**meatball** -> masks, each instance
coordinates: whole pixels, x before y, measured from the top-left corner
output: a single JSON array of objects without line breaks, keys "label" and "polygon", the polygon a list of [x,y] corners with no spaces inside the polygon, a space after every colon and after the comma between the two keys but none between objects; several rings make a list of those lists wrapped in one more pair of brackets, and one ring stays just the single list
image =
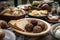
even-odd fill
[{"label": "meatball", "polygon": [[42,28],[39,26],[35,26],[33,29],[33,33],[38,33],[42,31]]},{"label": "meatball", "polygon": [[31,23],[35,26],[36,26],[38,22],[36,21],[38,20],[31,20]]},{"label": "meatball", "polygon": [[38,23],[38,27],[39,25],[42,29],[43,31],[45,28],[45,24],[43,22],[39,22],[41,23]]},{"label": "meatball", "polygon": [[0,20],[0,27],[4,29],[5,28],[7,28],[7,22],[6,21]]},{"label": "meatball", "polygon": [[30,23],[26,25],[25,28],[27,32],[31,32],[33,28],[33,24]]}]

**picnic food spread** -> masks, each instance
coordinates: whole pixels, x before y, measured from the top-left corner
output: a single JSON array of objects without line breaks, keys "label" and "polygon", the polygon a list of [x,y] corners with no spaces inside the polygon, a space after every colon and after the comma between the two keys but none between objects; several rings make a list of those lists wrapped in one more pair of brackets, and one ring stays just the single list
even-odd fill
[{"label": "picnic food spread", "polygon": [[[60,39],[60,35],[59,34],[60,34],[60,25],[57,26],[56,24],[55,27],[51,27],[51,23],[53,25],[53,23],[57,23],[60,22],[60,19],[59,18],[60,16],[58,15],[58,12],[59,10],[55,9],[56,10],[56,14],[55,11],[53,12],[54,8],[57,8],[55,6],[53,6],[54,8],[52,8],[53,7],[48,4],[49,4],[43,1],[33,1],[33,3],[32,4],[24,4],[17,7],[9,7],[0,12],[0,38],[2,40],[8,39],[9,37],[8,37],[10,34],[11,38],[9,38],[13,40],[13,39],[16,40],[17,38],[16,38],[16,34],[14,34],[15,32],[24,35],[24,36],[30,36],[30,37],[43,37],[44,38],[44,36],[47,36],[48,33],[50,35],[49,32],[51,32],[52,36],[54,36],[56,39]],[[14,32],[14,33],[11,33],[11,32]],[[4,32],[3,30],[5,30]],[[7,30],[9,30],[8,32]],[[14,37],[14,38],[11,37]],[[50,22],[52,22],[50,23]],[[10,31],[12,31],[10,32]],[[53,10],[52,10],[53,9]],[[50,31],[51,30],[51,31]],[[7,34],[8,33],[8,34]]]}]

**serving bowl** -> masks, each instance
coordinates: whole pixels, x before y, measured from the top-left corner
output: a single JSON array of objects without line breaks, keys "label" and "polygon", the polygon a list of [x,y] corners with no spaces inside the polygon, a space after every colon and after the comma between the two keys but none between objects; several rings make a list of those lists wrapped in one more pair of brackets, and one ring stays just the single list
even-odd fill
[{"label": "serving bowl", "polygon": [[56,32],[53,30],[57,27],[60,26],[60,23],[55,23],[57,24],[52,25],[50,32],[52,36],[56,39],[60,39],[55,36]]},{"label": "serving bowl", "polygon": [[[16,20],[22,18],[24,18],[26,14],[24,10],[22,9],[20,9],[16,7],[10,7],[4,10],[0,13],[0,19],[3,20],[9,21],[12,20]],[[22,11],[22,12],[21,13],[21,11]]]},{"label": "serving bowl", "polygon": [[[20,30],[18,30],[14,28],[12,28],[13,30],[23,35],[30,36],[34,36],[32,37],[37,36],[43,36],[47,34],[49,32],[50,28],[50,24],[40,19],[32,18],[23,18],[22,20],[26,19],[29,20],[33,20],[31,19],[36,20],[37,20],[37,21],[45,23],[46,27],[46,30],[43,31],[38,33],[26,32],[27,31],[24,32]],[[20,18],[20,20],[21,20],[21,19]]]},{"label": "serving bowl", "polygon": [[30,10],[27,14],[29,17],[36,18],[44,19],[44,21],[46,17],[47,19],[48,11],[46,10]]}]

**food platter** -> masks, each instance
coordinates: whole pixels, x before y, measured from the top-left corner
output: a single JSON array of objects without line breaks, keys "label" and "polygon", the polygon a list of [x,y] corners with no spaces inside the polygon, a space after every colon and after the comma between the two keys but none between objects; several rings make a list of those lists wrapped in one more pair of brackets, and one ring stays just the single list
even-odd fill
[{"label": "food platter", "polygon": [[[58,19],[54,18],[54,17],[52,17],[52,20],[48,18],[51,18],[51,16],[47,15],[50,14],[52,8],[50,5],[48,5],[48,3],[45,3],[46,2],[34,1],[32,4],[23,4],[23,5],[20,5],[16,7],[8,7],[8,8],[7,7],[5,11],[4,10],[1,12],[1,14],[0,14],[0,25],[1,26],[0,29],[3,29],[5,31],[4,29],[6,29],[7,30],[8,29],[9,31],[12,31],[14,34],[12,35],[11,33],[10,35],[12,35],[13,38],[13,35],[14,35],[14,38],[16,38],[14,40],[16,39],[16,40],[22,40],[23,39],[23,40],[56,40],[60,38],[57,38],[55,36],[59,37],[58,36],[60,37],[58,34],[59,34],[60,30],[58,30],[58,32],[57,32],[57,29],[59,29],[60,27],[59,27],[53,24],[53,23],[58,23],[59,22],[60,23],[60,21],[56,21],[56,20],[60,20],[59,17],[58,17]],[[56,28],[54,29],[54,31],[51,32],[50,30],[52,30],[53,28],[51,27],[56,26]],[[51,35],[52,32],[53,32],[54,34]],[[3,33],[3,30],[1,34]],[[1,37],[2,39],[4,38]],[[31,10],[31,12],[29,12]],[[1,20],[3,20],[1,21]],[[9,32],[8,33],[9,34]],[[53,36],[54,35],[54,37]],[[27,12],[27,13],[26,12]],[[58,15],[57,15],[58,16]],[[51,21],[50,21],[51,20]],[[51,25],[52,24],[52,25]],[[60,25],[59,25],[60,26]],[[58,28],[57,27],[58,27]],[[7,33],[7,32],[6,32]],[[6,35],[6,34],[5,34]],[[0,36],[1,36],[1,35]],[[3,36],[4,36],[4,35]]]},{"label": "food platter", "polygon": [[46,34],[50,29],[50,25],[46,22],[42,20],[33,18],[24,18],[26,19],[30,19],[28,20],[33,19],[38,20],[44,22],[47,26],[48,29],[46,31],[39,33],[35,33],[23,32],[13,28],[13,30],[19,33],[26,35],[33,36],[37,36]]}]

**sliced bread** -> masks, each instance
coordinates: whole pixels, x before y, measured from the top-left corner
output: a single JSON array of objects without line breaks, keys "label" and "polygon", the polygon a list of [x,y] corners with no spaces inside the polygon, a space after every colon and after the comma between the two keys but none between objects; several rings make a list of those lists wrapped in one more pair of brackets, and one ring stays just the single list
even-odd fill
[{"label": "sliced bread", "polygon": [[14,25],[16,22],[16,20],[12,20],[8,22],[9,27],[14,27]]},{"label": "sliced bread", "polygon": [[19,30],[25,31],[25,27],[29,22],[28,21],[24,19],[24,20],[17,21],[15,24],[15,28],[17,28]]}]

